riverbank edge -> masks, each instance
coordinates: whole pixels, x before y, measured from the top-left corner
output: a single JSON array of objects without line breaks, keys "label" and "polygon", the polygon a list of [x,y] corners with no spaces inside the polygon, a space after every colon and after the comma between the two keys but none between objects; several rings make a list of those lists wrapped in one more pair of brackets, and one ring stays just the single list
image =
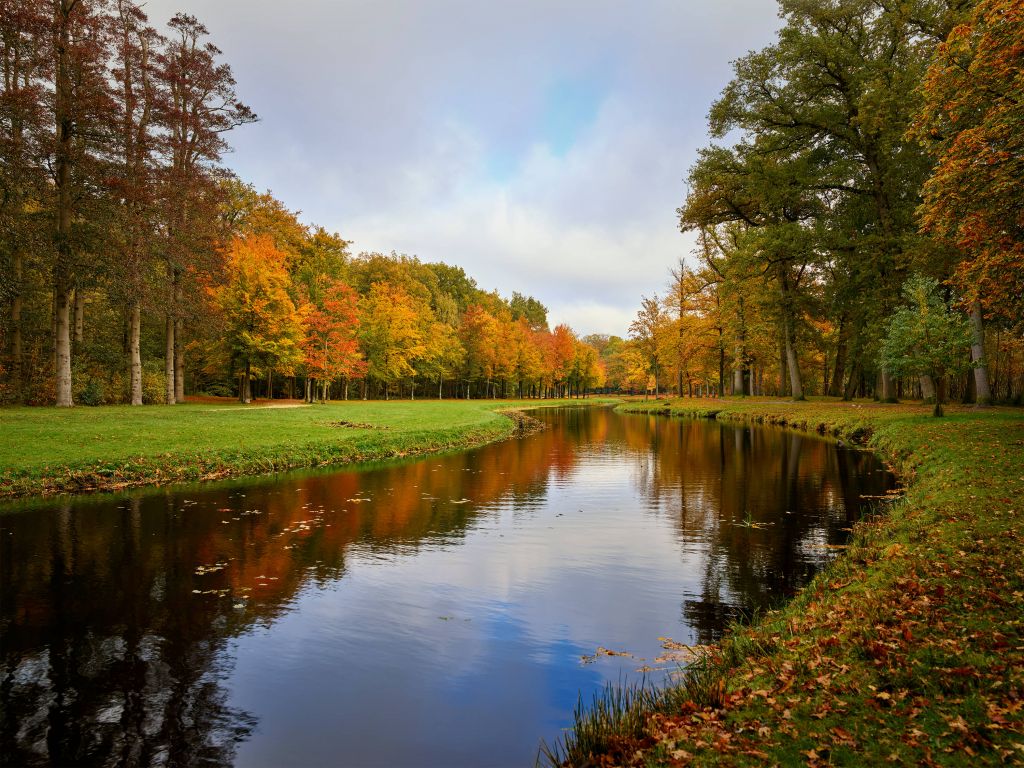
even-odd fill
[{"label": "riverbank edge", "polygon": [[116,464],[57,465],[40,475],[0,476],[0,502],[36,497],[122,491],[134,488],[251,477],[293,470],[328,467],[349,468],[365,463],[389,459],[422,456],[456,450],[466,450],[505,440],[523,437],[546,428],[542,422],[528,415],[526,411],[548,407],[610,405],[611,400],[565,401],[505,404],[499,401],[488,411],[504,417],[480,424],[408,434],[376,431],[372,445],[356,440],[332,442],[318,441],[299,447],[290,444],[286,450],[267,445],[255,448],[217,449],[208,452],[180,453],[136,457]]},{"label": "riverbank edge", "polygon": [[730,631],[718,645],[704,650],[678,686],[649,695],[607,693],[577,717],[576,733],[547,760],[568,765],[675,765],[999,764],[1024,762],[1024,588],[1021,499],[1024,494],[1024,420],[1019,410],[960,411],[944,419],[929,419],[927,406],[719,399],[625,403],[618,411],[780,426],[814,432],[877,451],[906,484],[906,496],[855,526],[848,548],[786,606]]}]

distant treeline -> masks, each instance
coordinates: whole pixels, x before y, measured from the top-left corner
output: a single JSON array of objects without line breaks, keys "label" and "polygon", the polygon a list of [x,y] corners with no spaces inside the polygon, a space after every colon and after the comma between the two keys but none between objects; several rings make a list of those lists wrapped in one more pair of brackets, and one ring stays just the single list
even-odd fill
[{"label": "distant treeline", "polygon": [[734,61],[734,76],[709,111],[710,132],[719,142],[702,149],[688,176],[688,195],[678,211],[681,230],[697,235],[695,260],[674,269],[667,294],[644,299],[631,331],[631,344],[641,350],[653,388],[692,392],[698,386],[732,394],[871,396],[887,401],[900,397],[943,398],[944,392],[967,401],[1021,401],[1024,382],[1024,6],[1017,0],[827,0],[780,0],[782,27],[774,44]]},{"label": "distant treeline", "polygon": [[0,3],[3,66],[0,227],[3,356],[0,360],[0,402],[71,404],[181,402],[189,392],[222,395],[331,397],[569,395],[607,384],[598,352],[564,325],[549,330],[545,306],[532,297],[482,291],[462,269],[395,254],[350,254],[348,241],[321,228],[306,226],[280,202],[233,177],[221,164],[228,131],[257,118],[237,97],[232,72],[196,17],[176,14],[162,33],[150,25],[141,4],[127,0],[23,0]]}]

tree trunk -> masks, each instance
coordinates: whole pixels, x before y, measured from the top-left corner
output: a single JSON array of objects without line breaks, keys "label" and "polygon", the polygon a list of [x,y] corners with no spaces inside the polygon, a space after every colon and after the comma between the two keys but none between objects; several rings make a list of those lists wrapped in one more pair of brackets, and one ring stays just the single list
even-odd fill
[{"label": "tree trunk", "polygon": [[[180,318],[175,321],[174,373],[174,392],[175,402],[184,404],[185,400],[184,373],[185,375],[184,354],[184,346],[182,342],[182,329],[183,323]],[[180,288],[176,293],[180,299]]]},{"label": "tree trunk", "polygon": [[22,401],[22,391],[24,370],[23,355],[22,316],[23,298],[22,294],[23,266],[23,256],[19,247],[15,243],[13,257],[13,266],[14,294],[11,304],[11,371],[12,381],[15,387],[17,399]]},{"label": "tree trunk", "polygon": [[970,321],[972,337],[971,352],[971,358],[974,365],[974,378],[976,393],[976,403],[983,406],[991,403],[992,399],[987,366],[984,360],[984,333],[981,300],[976,298],[971,306]]},{"label": "tree trunk", "polygon": [[887,369],[883,368],[880,371],[880,381],[881,387],[880,398],[881,402],[888,403],[892,403],[897,402],[893,378]]},{"label": "tree trunk", "polygon": [[268,368],[267,379],[267,400],[273,400],[273,374],[272,369]]},{"label": "tree trunk", "polygon": [[[719,339],[718,340],[719,361],[718,391],[724,393],[725,387],[725,364],[726,356],[723,335],[723,328],[718,326],[717,330]],[[680,391],[680,398],[682,394]]]},{"label": "tree trunk", "polygon": [[785,352],[786,360],[789,376],[789,382],[793,400],[801,401],[805,399],[802,387],[802,383],[795,346],[794,336],[791,319],[787,315],[784,319],[785,345]]},{"label": "tree trunk", "polygon": [[733,375],[732,394],[742,396],[747,394],[744,390],[743,361],[743,355],[742,348],[737,345],[736,352],[736,360]]},{"label": "tree trunk", "polygon": [[74,305],[74,341],[76,350],[80,350],[82,344],[84,339],[84,316],[85,298],[84,293],[80,287],[75,290]]},{"label": "tree trunk", "polygon": [[72,209],[72,171],[76,121],[75,92],[72,84],[71,39],[71,14],[74,8],[65,3],[58,3],[55,22],[57,26],[54,102],[55,131],[57,140],[55,157],[56,219],[56,260],[53,273],[54,285],[54,350],[56,405],[62,407],[72,407],[71,337],[70,318],[73,284],[73,249],[71,241]]},{"label": "tree trunk", "polygon": [[240,401],[244,404],[250,404],[252,399],[251,396],[251,362],[247,357],[244,375],[241,388],[240,389]]},{"label": "tree trunk", "polygon": [[73,406],[72,395],[71,362],[71,334],[70,329],[71,319],[72,289],[58,283],[56,298],[56,309],[55,318],[56,332],[54,342],[56,369],[56,406],[61,407],[69,407]]},{"label": "tree trunk", "polygon": [[140,345],[141,311],[140,302],[136,301],[131,305],[129,327],[130,390],[130,400],[132,406],[143,405],[142,372]]},{"label": "tree trunk", "polygon": [[931,376],[927,374],[923,374],[919,379],[922,395],[922,399],[926,402],[934,402],[936,397],[936,388]]},{"label": "tree trunk", "polygon": [[946,377],[937,377],[935,380],[935,390],[936,394],[933,412],[933,417],[941,417],[944,415],[943,404],[946,398]]},{"label": "tree trunk", "polygon": [[168,311],[165,324],[165,334],[166,338],[165,349],[165,404],[175,404],[175,325],[173,315]]},{"label": "tree trunk", "polygon": [[829,396],[838,397],[844,394],[842,389],[846,371],[847,343],[845,323],[845,318],[840,317],[838,336],[834,368],[829,386],[826,393]]}]

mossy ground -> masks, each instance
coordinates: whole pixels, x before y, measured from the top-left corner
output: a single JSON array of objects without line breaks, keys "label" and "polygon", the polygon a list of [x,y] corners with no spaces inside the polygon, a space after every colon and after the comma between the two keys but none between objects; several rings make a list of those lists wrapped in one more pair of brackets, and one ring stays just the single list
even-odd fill
[{"label": "mossy ground", "polygon": [[848,550],[789,605],[733,632],[696,665],[683,686],[647,698],[648,716],[614,718],[628,727],[605,729],[585,744],[570,742],[557,757],[574,764],[663,766],[686,765],[939,765],[1024,764],[1024,415],[1017,409],[949,407],[945,418],[931,418],[929,406],[814,401],[802,403],[751,398],[639,402],[620,406],[625,410],[780,424],[827,434],[877,450],[907,482],[906,495],[883,514],[859,522]]},{"label": "mossy ground", "polygon": [[499,412],[503,410],[595,401],[559,401],[428,400],[422,401],[353,401],[291,407],[268,407],[203,403],[168,406],[107,406],[91,408],[2,408],[0,416],[0,498],[35,494],[117,489],[148,484],[217,479],[298,468],[344,464],[475,446],[512,436],[518,423]]}]

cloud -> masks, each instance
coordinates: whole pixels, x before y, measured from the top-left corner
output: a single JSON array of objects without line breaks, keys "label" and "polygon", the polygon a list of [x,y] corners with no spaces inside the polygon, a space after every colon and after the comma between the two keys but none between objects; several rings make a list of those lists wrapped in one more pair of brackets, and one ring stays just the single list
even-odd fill
[{"label": "cloud", "polygon": [[240,95],[261,115],[262,123],[238,130],[229,138],[236,149],[226,160],[245,180],[272,191],[307,220],[338,231],[362,250],[400,251],[460,265],[484,287],[533,294],[583,334],[596,331],[624,334],[641,296],[663,288],[669,267],[689,251],[692,243],[677,232],[675,211],[685,195],[683,176],[706,140],[705,117],[709,104],[730,76],[728,60],[770,42],[778,23],[773,4],[764,0],[705,3],[649,0],[637,3],[530,0],[505,4],[458,0],[395,0],[391,2],[294,0],[285,6],[274,0],[150,0],[146,9],[157,23],[181,6],[202,18],[234,70]]}]

